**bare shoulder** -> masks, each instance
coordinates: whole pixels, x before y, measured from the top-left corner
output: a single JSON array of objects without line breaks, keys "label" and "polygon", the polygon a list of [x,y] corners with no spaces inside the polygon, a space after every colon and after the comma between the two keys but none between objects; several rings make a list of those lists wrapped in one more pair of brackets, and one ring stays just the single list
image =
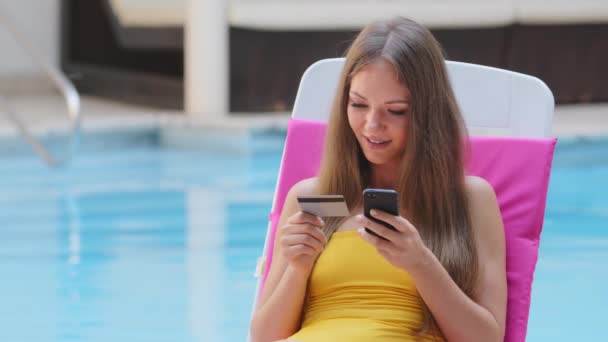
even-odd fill
[{"label": "bare shoulder", "polygon": [[297,203],[297,197],[300,196],[313,195],[318,194],[318,178],[316,177],[301,180],[296,183],[292,187],[289,191],[286,197],[283,208],[282,217],[285,218],[291,215],[299,210],[299,207]]},{"label": "bare shoulder", "polygon": [[313,195],[318,194],[318,177],[312,177],[314,178],[309,178],[298,181],[297,183],[293,185],[289,192],[292,196],[307,195]]},{"label": "bare shoulder", "polygon": [[475,176],[467,176],[465,180],[465,186],[469,202],[469,207],[471,222],[477,238],[483,245],[490,244],[501,244],[504,239],[504,229],[501,215],[496,195],[492,185],[488,183],[485,179]]},{"label": "bare shoulder", "polygon": [[483,205],[487,200],[491,201],[496,202],[496,195],[493,188],[491,184],[484,179],[480,177],[476,176],[466,176],[465,181],[465,189],[470,202],[473,202],[477,205]]}]

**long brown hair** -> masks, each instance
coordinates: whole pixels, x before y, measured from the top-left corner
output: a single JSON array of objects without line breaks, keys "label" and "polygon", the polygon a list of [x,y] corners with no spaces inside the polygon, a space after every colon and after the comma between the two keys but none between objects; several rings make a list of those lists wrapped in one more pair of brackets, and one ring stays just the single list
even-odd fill
[{"label": "long brown hair", "polygon": [[[428,30],[414,21],[399,17],[384,21],[379,21],[365,27],[349,48],[328,123],[324,153],[319,174],[319,192],[327,194],[343,194],[350,208],[360,207],[362,190],[368,185],[370,167],[348,122],[347,113],[348,95],[352,78],[362,67],[380,60],[387,61],[393,65],[401,81],[409,88],[411,95],[407,133],[407,143],[400,167],[397,184],[403,215],[414,224],[426,245],[435,255],[456,283],[467,295],[472,296],[478,273],[478,261],[468,209],[468,203],[465,188],[464,158],[468,140],[465,126],[447,75],[444,56],[439,44]],[[439,330],[427,306],[423,305],[424,323],[418,333]]]}]

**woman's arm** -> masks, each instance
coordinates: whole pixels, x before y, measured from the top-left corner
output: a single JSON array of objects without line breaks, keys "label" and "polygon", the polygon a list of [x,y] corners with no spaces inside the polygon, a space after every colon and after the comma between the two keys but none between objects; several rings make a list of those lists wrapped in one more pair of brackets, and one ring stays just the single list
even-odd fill
[{"label": "woman's arm", "polygon": [[504,341],[507,295],[506,265],[504,229],[495,194],[491,186],[481,178],[467,177],[467,184],[470,202],[471,220],[476,240],[480,270],[474,301],[462,292],[432,253],[428,256],[429,263],[423,267],[414,270],[411,274],[421,296],[433,314],[445,337],[450,341]]},{"label": "woman's arm", "polygon": [[[322,231],[312,225],[318,225],[317,219],[311,215],[300,213],[296,199],[298,194],[311,194],[316,183],[311,179],[297,183],[288,193],[278,226],[274,242],[273,259],[267,280],[259,299],[251,322],[250,333],[253,342],[273,341],[286,338],[296,332],[300,326],[302,308],[306,291],[308,278],[315,260],[326,241]],[[311,242],[306,246],[306,239]],[[293,243],[285,243],[286,239]]]},{"label": "woman's arm", "polygon": [[260,306],[256,311],[251,322],[251,338],[252,342],[274,341],[287,338],[296,332],[300,328],[301,314],[305,295],[308,276],[300,272],[295,271],[291,268],[287,267],[278,284],[276,285],[272,294],[265,303]]},{"label": "woman's arm", "polygon": [[361,229],[362,237],[375,245],[379,252],[392,263],[407,270],[415,283],[418,291],[435,318],[445,338],[449,341],[491,341],[500,342],[504,340],[507,294],[504,229],[495,194],[491,186],[481,178],[467,177],[467,189],[469,194],[471,217],[478,253],[480,271],[475,290],[475,298],[471,299],[459,288],[435,256],[422,242],[415,228],[403,218],[380,213],[377,218],[387,222],[400,231],[396,232],[363,218],[359,218],[363,224],[380,235],[386,237],[389,241],[381,240]]}]

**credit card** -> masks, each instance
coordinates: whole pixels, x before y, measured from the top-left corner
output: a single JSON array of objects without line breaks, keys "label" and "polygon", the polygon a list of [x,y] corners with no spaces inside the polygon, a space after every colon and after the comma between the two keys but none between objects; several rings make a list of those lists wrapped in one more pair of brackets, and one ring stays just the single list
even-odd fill
[{"label": "credit card", "polygon": [[298,202],[302,211],[321,217],[342,217],[349,216],[350,214],[344,198],[342,195],[317,195],[313,196],[298,196]]}]

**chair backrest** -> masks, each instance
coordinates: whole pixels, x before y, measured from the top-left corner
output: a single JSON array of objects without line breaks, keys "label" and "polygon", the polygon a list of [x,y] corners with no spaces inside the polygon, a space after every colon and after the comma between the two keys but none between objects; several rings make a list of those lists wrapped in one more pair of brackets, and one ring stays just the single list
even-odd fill
[{"label": "chair backrest", "polygon": [[[495,68],[472,64],[448,61],[446,65],[455,95],[469,131],[473,135],[511,136],[512,137],[550,137],[554,102],[552,93],[542,81],[531,76]],[[293,109],[292,117],[300,119],[326,121],[344,62],[343,58],[320,60],[309,67],[303,75]]]},{"label": "chair backrest", "polygon": [[[517,87],[529,89],[538,96],[535,102],[533,97],[522,95],[537,112],[523,107],[530,122],[536,122],[543,127],[526,127],[528,134],[514,133],[514,137],[472,137],[470,156],[466,173],[484,178],[493,186],[497,196],[504,223],[507,249],[508,305],[507,329],[505,341],[525,341],[531,294],[531,284],[538,254],[538,246],[544,215],[546,197],[553,153],[556,140],[541,138],[550,131],[553,108],[552,95],[540,80],[527,76],[496,69],[460,63],[448,62],[450,78],[468,126],[480,121],[490,128],[493,122],[503,133],[520,128],[516,123],[524,120],[521,114],[512,110],[515,102],[523,101],[521,97],[515,96],[512,87],[505,87],[506,78],[518,83]],[[258,286],[257,295],[263,286],[272,260],[272,248],[279,216],[288,190],[299,180],[315,176],[320,162],[325,135],[325,126],[343,60],[332,59],[316,63],[307,70],[302,79],[288,130],[264,251],[265,265],[262,278]],[[467,86],[470,82],[483,82],[486,86],[481,94],[474,95],[470,90],[458,88]],[[489,95],[508,109],[495,108],[490,105],[478,105],[473,102],[474,97],[486,103]],[[493,73],[500,80],[494,91],[485,89],[494,86]],[[508,92],[501,96],[499,90]]]}]

